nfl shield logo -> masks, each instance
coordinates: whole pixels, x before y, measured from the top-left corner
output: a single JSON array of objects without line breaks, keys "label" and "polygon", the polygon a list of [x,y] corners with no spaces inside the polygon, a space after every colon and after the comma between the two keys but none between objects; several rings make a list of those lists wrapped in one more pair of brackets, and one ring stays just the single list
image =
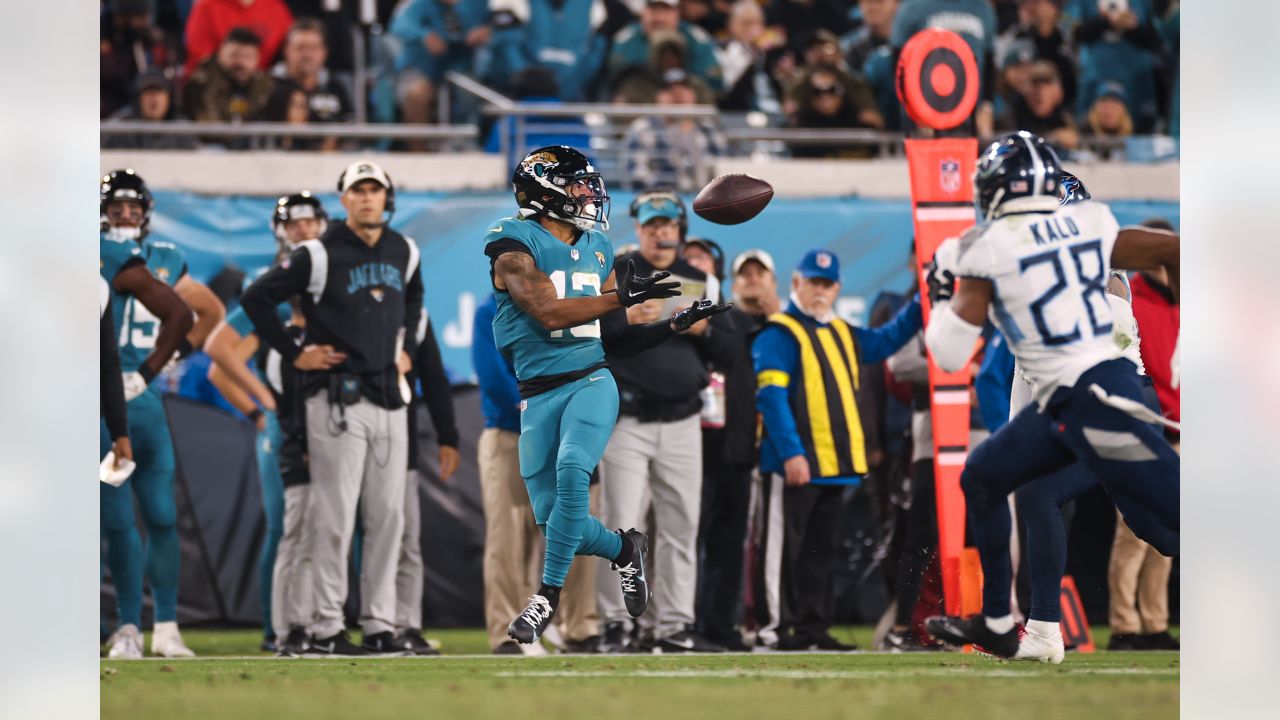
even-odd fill
[{"label": "nfl shield logo", "polygon": [[577,261],[579,258],[579,251],[575,248],[570,248],[570,255],[573,261]]},{"label": "nfl shield logo", "polygon": [[947,193],[952,193],[956,192],[960,189],[962,182],[960,167],[960,161],[953,159],[945,159],[940,164],[940,184],[943,191]]}]

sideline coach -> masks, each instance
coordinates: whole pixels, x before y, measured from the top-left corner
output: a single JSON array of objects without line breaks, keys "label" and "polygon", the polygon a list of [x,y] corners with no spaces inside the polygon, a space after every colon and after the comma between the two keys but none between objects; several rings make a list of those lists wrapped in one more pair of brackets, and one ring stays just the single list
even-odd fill
[{"label": "sideline coach", "polygon": [[[302,381],[312,484],[309,513],[312,530],[311,555],[315,589],[312,652],[364,655],[365,650],[349,643],[344,632],[342,607],[347,591],[347,559],[358,506],[362,513],[364,533],[361,587],[361,622],[366,650],[391,650],[396,618],[396,574],[402,534],[409,437],[405,401],[399,388],[399,376],[408,371],[421,310],[423,293],[417,244],[387,226],[394,207],[394,188],[387,174],[373,162],[359,161],[347,167],[337,185],[347,216],[342,223],[333,223],[320,239],[306,242],[279,266],[267,272],[244,293],[241,303],[261,338],[306,375]],[[296,346],[276,314],[277,305],[299,294],[308,336],[304,347]]]}]

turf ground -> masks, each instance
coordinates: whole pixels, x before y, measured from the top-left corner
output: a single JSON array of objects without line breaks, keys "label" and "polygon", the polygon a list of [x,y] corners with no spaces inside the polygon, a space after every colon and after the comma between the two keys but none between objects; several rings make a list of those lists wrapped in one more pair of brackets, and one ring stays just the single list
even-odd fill
[{"label": "turf ground", "polygon": [[[526,714],[540,719],[681,720],[688,718],[787,718],[791,720],[854,718],[932,719],[1175,718],[1178,714],[1179,659],[1177,653],[1118,653],[1070,654],[1062,665],[998,662],[980,656],[945,653],[893,655],[880,653],[623,656],[496,657],[489,655],[482,631],[450,630],[428,632],[447,655],[441,658],[329,659],[277,660],[257,651],[257,631],[184,629],[184,637],[200,657],[193,660],[101,661],[101,717],[146,720],[165,718],[288,718],[366,720],[377,718],[517,718]],[[840,628],[837,636],[869,646],[870,628]],[[1095,632],[1095,640],[1105,646],[1105,632]]]}]

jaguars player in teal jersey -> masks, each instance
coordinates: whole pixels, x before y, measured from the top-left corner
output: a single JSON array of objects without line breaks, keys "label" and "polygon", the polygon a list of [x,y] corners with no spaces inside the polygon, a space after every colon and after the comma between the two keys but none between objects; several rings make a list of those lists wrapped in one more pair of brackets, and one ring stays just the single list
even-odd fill
[{"label": "jaguars player in teal jersey", "polygon": [[[275,393],[283,392],[280,382],[279,355],[260,342],[243,307],[232,310],[207,341],[205,349],[213,362],[208,378],[233,407],[244,413],[259,430],[256,453],[266,526],[266,532],[259,558],[260,601],[263,617],[263,651],[278,651],[293,623],[283,601],[305,590],[279,587],[278,578],[304,577],[289,567],[277,567],[277,552],[287,559],[299,557],[301,550],[288,546],[281,550],[281,543],[285,537],[286,493],[278,456],[284,437],[276,411]],[[271,265],[279,263],[306,241],[319,238],[327,228],[327,214],[319,200],[306,191],[279,197],[273,210],[270,224],[278,249]],[[300,313],[296,318],[290,303],[282,303],[278,308],[281,321],[288,326],[300,326]],[[249,361],[262,354],[259,372],[250,369]],[[301,534],[291,530],[288,535],[291,544]],[[251,274],[254,279],[268,268]]]},{"label": "jaguars player in teal jersey", "polygon": [[[117,335],[136,470],[119,488],[103,484],[100,491],[101,526],[107,539],[108,561],[116,587],[120,626],[110,641],[109,657],[142,657],[142,644],[140,632],[144,566],[155,604],[155,628],[152,638],[152,654],[170,657],[190,656],[176,625],[180,554],[176,528],[173,449],[159,391],[150,383],[169,361],[197,347],[223,317],[222,303],[204,286],[187,276],[183,254],[175,245],[146,240],[153,201],[144,181],[131,170],[117,170],[103,177],[100,190],[100,272],[111,288],[113,325]],[[137,496],[149,541],[144,553],[134,518],[133,497]],[[104,427],[101,432],[101,455],[110,450],[111,442]]]},{"label": "jaguars player in teal jersey", "polygon": [[670,274],[664,271],[647,277],[638,276],[633,262],[615,279],[613,246],[597,225],[606,230],[609,201],[603,180],[584,154],[561,145],[531,151],[514,169],[513,182],[519,213],[492,223],[485,238],[498,307],[492,329],[498,349],[514,362],[522,400],[519,460],[536,522],[546,537],[542,584],[523,612],[509,625],[509,636],[523,644],[536,642],[554,615],[563,583],[575,555],[592,555],[609,559],[620,576],[622,593],[630,615],[637,617],[644,613],[651,595],[643,567],[648,540],[635,529],[612,532],[588,512],[590,476],[600,460],[617,418],[618,390],[605,361],[605,346],[613,355],[633,354],[656,344],[729,307],[704,300],[662,322],[629,326],[623,308],[649,300],[678,296],[678,282],[661,282]]}]

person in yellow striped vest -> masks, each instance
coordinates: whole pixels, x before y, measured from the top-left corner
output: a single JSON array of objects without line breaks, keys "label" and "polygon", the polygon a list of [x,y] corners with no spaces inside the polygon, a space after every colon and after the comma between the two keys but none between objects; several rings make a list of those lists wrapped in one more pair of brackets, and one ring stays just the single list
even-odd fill
[{"label": "person in yellow striped vest", "polygon": [[847,487],[857,485],[867,470],[864,436],[856,402],[859,363],[880,363],[912,339],[923,326],[918,295],[886,324],[874,329],[857,328],[835,316],[833,306],[841,291],[839,259],[826,249],[808,251],[792,275],[790,303],[785,311],[773,314],[752,345],[752,356],[757,379],[757,406],[763,418],[760,473],[763,480],[762,505],[765,520],[761,556],[762,591],[757,598],[757,613],[762,621],[756,643],[782,650],[853,650],[830,635],[834,604],[832,577],[839,550],[841,494]]}]

